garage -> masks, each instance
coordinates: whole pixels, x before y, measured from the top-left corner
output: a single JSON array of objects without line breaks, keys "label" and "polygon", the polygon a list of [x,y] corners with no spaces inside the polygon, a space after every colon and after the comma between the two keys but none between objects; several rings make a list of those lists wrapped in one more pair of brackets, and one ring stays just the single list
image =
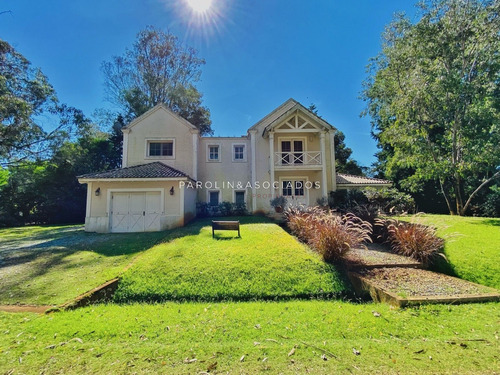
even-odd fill
[{"label": "garage", "polygon": [[111,232],[139,232],[156,231],[160,230],[161,202],[161,195],[159,191],[153,191],[149,192],[113,192],[111,195],[111,210],[110,214],[111,220],[110,224]]}]

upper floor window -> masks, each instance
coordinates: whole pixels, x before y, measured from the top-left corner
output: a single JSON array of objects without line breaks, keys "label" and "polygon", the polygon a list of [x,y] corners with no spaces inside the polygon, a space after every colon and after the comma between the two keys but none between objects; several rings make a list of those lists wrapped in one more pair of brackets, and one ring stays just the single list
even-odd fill
[{"label": "upper floor window", "polygon": [[209,145],[208,148],[208,160],[211,161],[219,161],[220,159],[220,152],[219,145]]},{"label": "upper floor window", "polygon": [[245,145],[233,145],[233,161],[244,161],[246,160],[245,149]]},{"label": "upper floor window", "polygon": [[154,158],[174,158],[174,140],[148,140],[147,143],[147,157]]}]

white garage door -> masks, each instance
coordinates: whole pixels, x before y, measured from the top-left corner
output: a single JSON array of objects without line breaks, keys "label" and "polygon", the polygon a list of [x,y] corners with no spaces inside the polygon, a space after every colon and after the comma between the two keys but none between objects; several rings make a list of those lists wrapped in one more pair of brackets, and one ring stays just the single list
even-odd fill
[{"label": "white garage door", "polygon": [[156,231],[160,230],[161,199],[160,192],[137,192],[121,193],[112,193],[111,198],[111,232],[133,232]]}]

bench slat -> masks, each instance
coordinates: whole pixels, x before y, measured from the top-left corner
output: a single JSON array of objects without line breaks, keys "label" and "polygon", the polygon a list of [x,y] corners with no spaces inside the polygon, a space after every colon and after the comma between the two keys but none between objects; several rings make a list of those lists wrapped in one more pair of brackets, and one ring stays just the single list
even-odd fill
[{"label": "bench slat", "polygon": [[240,235],[240,222],[238,221],[212,221],[212,236],[214,239],[215,231],[216,230],[237,230],[238,232],[238,237],[242,237]]}]

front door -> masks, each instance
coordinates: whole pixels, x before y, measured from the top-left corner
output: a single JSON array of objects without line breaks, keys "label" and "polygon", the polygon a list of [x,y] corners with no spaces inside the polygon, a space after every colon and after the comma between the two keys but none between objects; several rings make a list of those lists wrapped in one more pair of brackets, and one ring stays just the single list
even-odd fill
[{"label": "front door", "polygon": [[281,193],[287,200],[289,205],[295,206],[300,205],[308,205],[307,192],[305,186],[305,180],[301,179],[288,179],[286,180],[282,180],[282,185],[281,183],[282,189]]}]

